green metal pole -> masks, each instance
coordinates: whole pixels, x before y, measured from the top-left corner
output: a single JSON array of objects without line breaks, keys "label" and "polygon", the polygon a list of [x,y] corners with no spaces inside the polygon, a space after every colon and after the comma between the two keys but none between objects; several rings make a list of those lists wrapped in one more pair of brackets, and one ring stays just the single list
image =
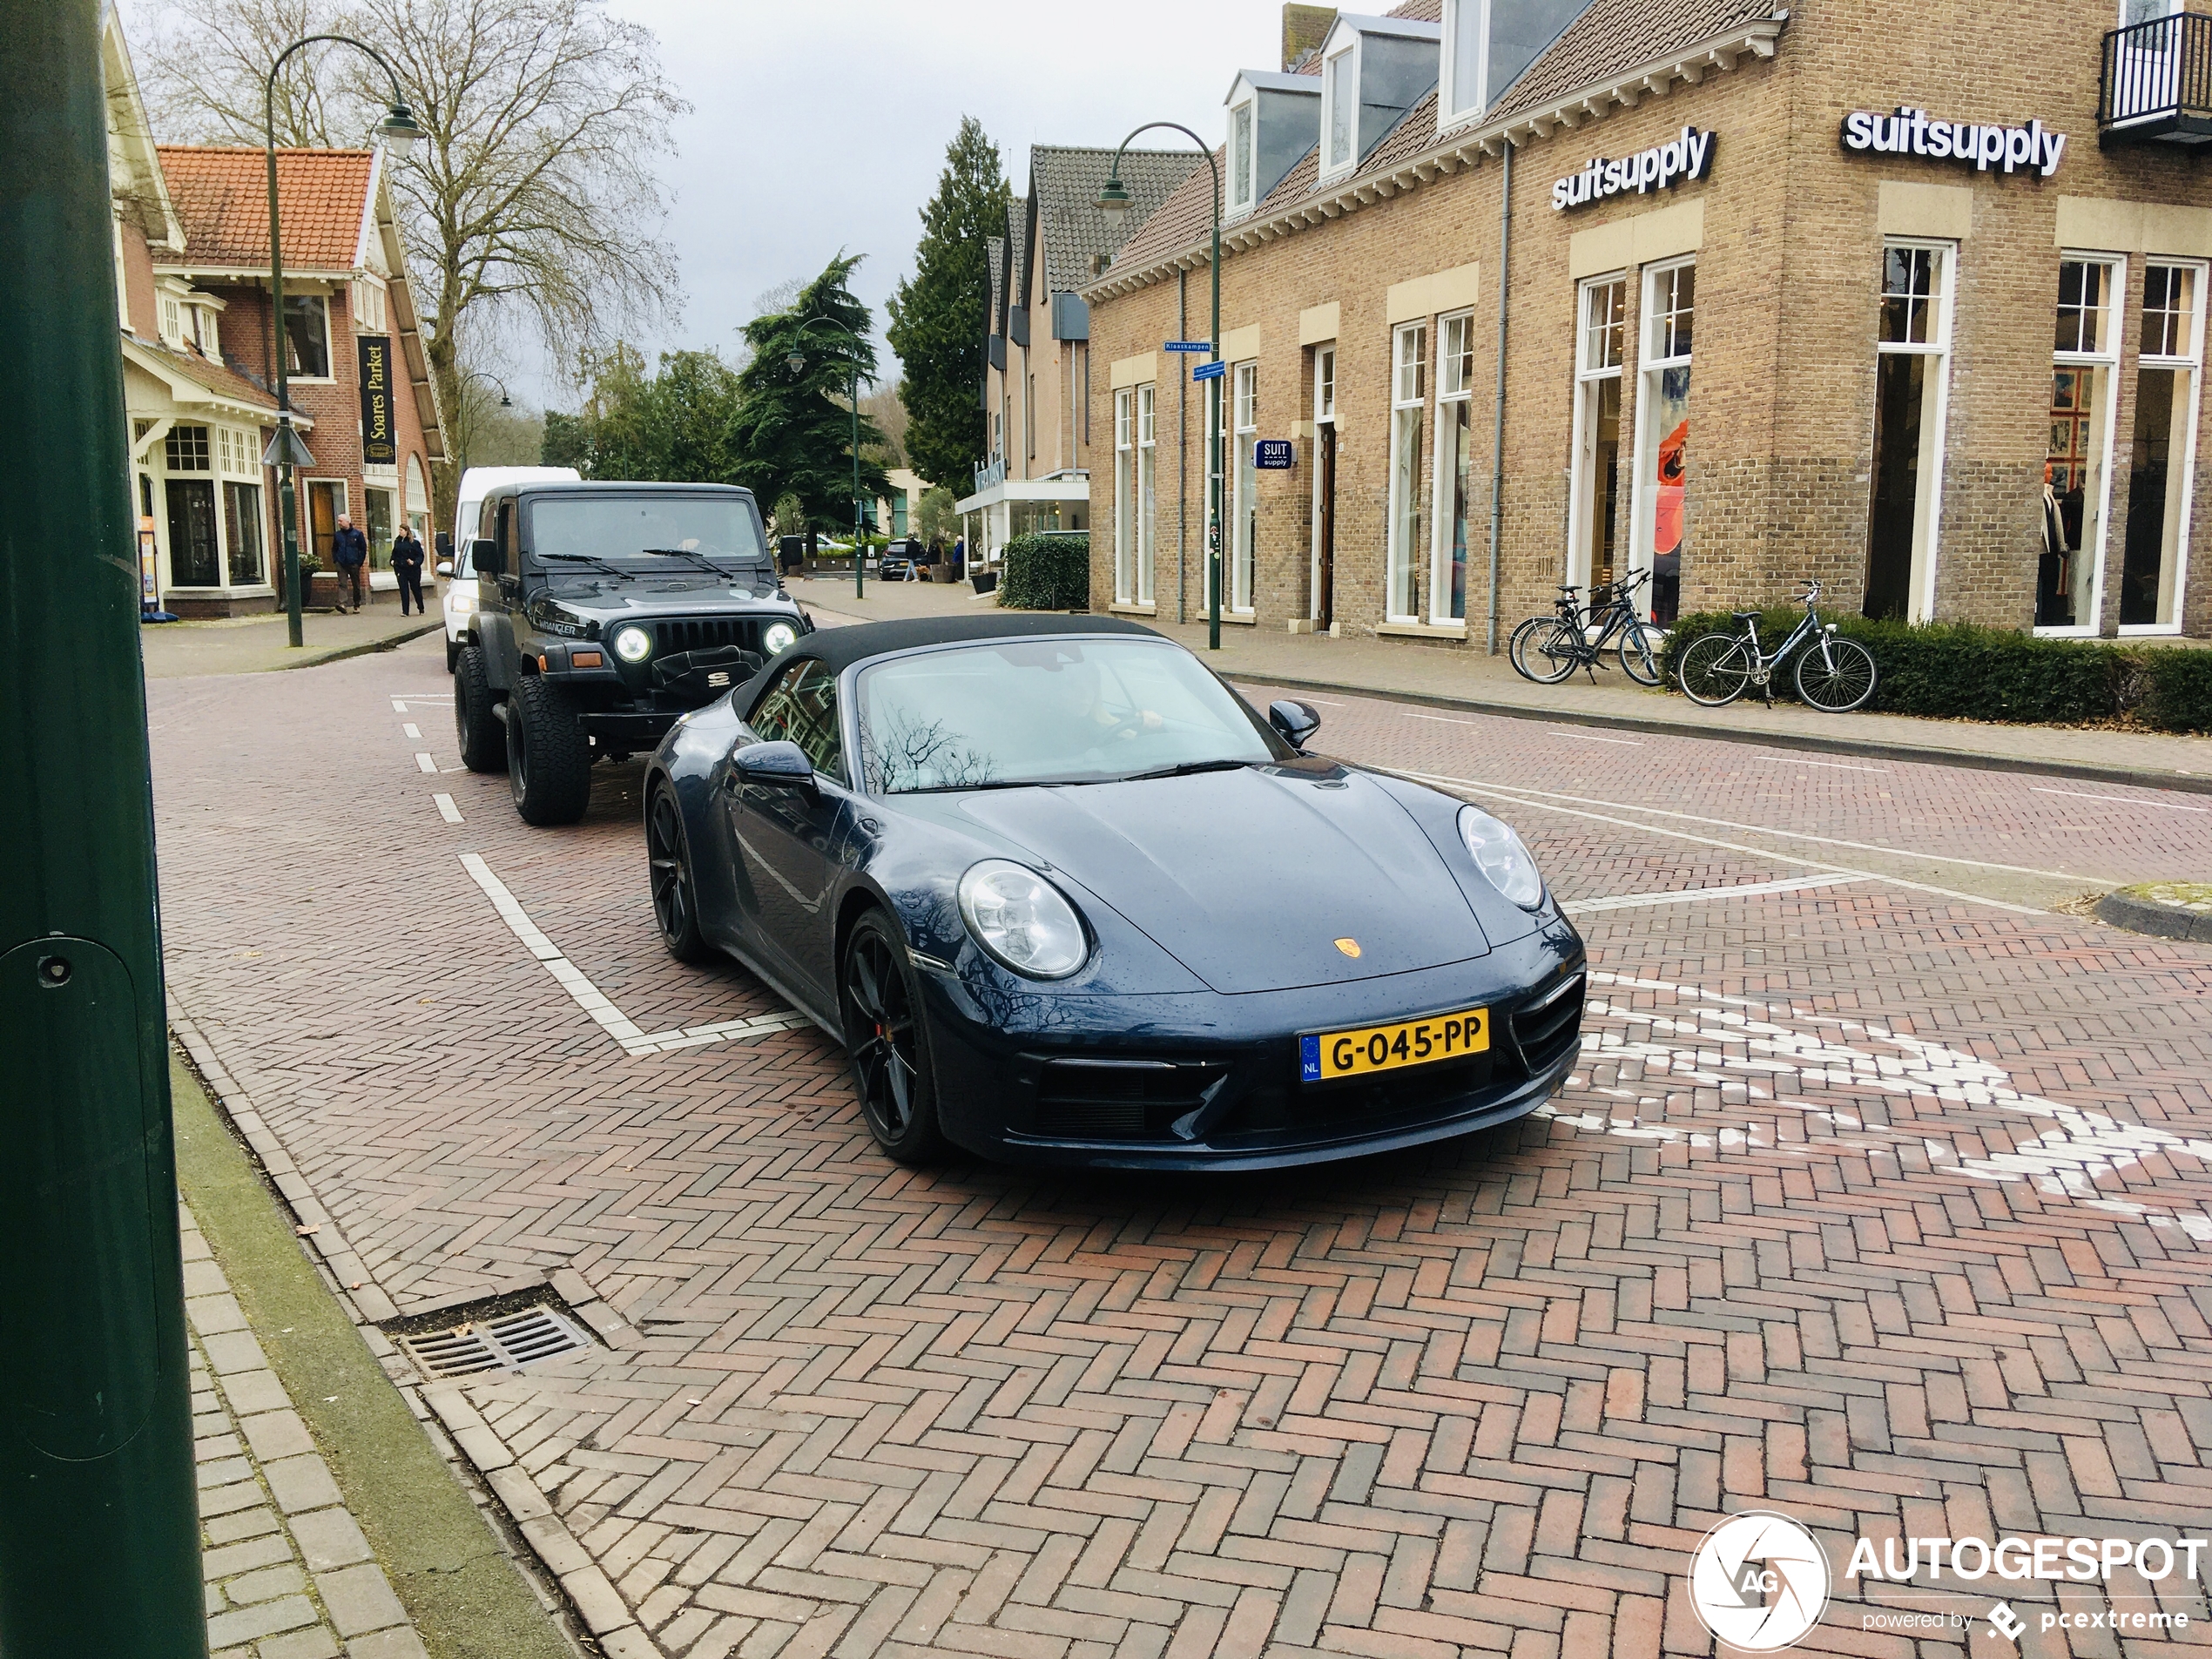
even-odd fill
[{"label": "green metal pole", "polygon": [[860,461],[858,442],[857,356],[852,365],[849,394],[852,413],[853,490],[855,516],[855,563],[856,597],[865,597],[864,557],[861,532],[864,518],[860,483]]},{"label": "green metal pole", "polygon": [[[1209,406],[1212,425],[1211,455],[1213,529],[1209,542],[1211,589],[1209,617],[1209,651],[1220,651],[1223,571],[1223,543],[1226,529],[1224,509],[1224,393],[1226,383],[1225,373],[1211,381]],[[1221,198],[1217,166],[1215,179],[1210,269],[1211,296],[1211,361],[1217,366],[1221,361],[1220,275],[1220,238]]]},{"label": "green metal pole", "polygon": [[138,649],[138,581],[129,485],[98,0],[0,0],[0,314],[10,320],[21,386],[37,388],[37,417],[20,423],[17,452],[0,476],[0,698],[17,713],[15,740],[0,752],[0,840],[10,859],[0,891],[0,1651],[13,1659],[96,1654],[140,1659],[204,1659],[206,1649],[144,690]]},{"label": "green metal pole", "polygon": [[[278,176],[273,112],[273,84],[279,69],[293,47],[280,56],[270,71],[265,87],[267,204],[271,260],[271,345],[276,378],[280,442],[288,432],[291,425],[280,219]],[[301,578],[293,466],[284,462],[278,469],[287,606],[288,647],[303,647]]]}]

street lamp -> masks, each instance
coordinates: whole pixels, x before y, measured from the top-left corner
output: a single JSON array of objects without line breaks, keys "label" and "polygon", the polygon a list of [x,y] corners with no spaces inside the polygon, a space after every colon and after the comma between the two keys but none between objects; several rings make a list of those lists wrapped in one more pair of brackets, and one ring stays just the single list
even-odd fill
[{"label": "street lamp", "polygon": [[289,399],[273,103],[274,79],[289,57],[313,43],[333,42],[354,46],[377,62],[391,79],[392,98],[386,118],[375,129],[395,159],[404,159],[423,132],[407,105],[395,72],[377,50],[347,36],[330,34],[305,37],[289,45],[273,62],[265,82],[265,124],[271,267],[271,337],[277,379],[278,429],[261,460],[278,471],[287,597],[288,645],[295,649],[304,644],[294,469],[313,464],[313,458],[292,423]]},{"label": "street lamp", "polygon": [[1209,651],[1221,649],[1222,541],[1225,519],[1224,499],[1224,468],[1222,398],[1224,381],[1220,372],[1220,235],[1222,205],[1220,169],[1211,147],[1189,128],[1173,121],[1148,122],[1129,134],[1116,149],[1107,184],[1102,188],[1096,204],[1112,230],[1118,233],[1131,206],[1131,198],[1119,178],[1119,163],[1130,142],[1145,132],[1162,127],[1181,132],[1198,146],[1212,172],[1211,245],[1209,266],[1211,283],[1211,361],[1217,371],[1209,381],[1207,411],[1210,426],[1208,446],[1211,521],[1208,548],[1209,590]]},{"label": "street lamp", "polygon": [[[813,317],[800,320],[799,337],[802,343],[808,332],[816,325],[835,329],[853,342],[856,352],[852,361],[849,399],[852,415],[853,496],[855,516],[853,550],[856,597],[865,597],[864,550],[862,546],[863,499],[860,495],[858,393],[860,353],[867,349],[865,342],[849,329],[828,318]],[[804,371],[807,360],[804,353],[795,347],[786,354],[786,365],[795,376]]]},{"label": "street lamp", "polygon": [[498,377],[485,372],[466,369],[460,371],[459,377],[464,382],[470,380],[482,381],[498,390],[500,395],[499,407],[503,409],[512,408],[510,396],[503,383]]}]

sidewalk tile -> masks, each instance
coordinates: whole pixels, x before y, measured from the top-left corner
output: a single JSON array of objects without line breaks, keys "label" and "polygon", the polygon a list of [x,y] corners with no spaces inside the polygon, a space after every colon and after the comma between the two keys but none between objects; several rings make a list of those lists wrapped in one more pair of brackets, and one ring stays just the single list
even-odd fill
[{"label": "sidewalk tile", "polygon": [[322,1572],[370,1559],[373,1554],[353,1515],[345,1508],[334,1508],[294,1515],[290,1521],[291,1531],[310,1570]]},{"label": "sidewalk tile", "polygon": [[280,1508],[287,1514],[325,1507],[342,1502],[342,1497],[320,1455],[308,1453],[264,1465],[261,1472]]},{"label": "sidewalk tile", "polygon": [[219,1614],[209,1621],[208,1639],[211,1647],[223,1647],[317,1623],[318,1618],[313,1605],[304,1595]]},{"label": "sidewalk tile", "polygon": [[265,1463],[314,1450],[314,1441],[296,1412],[286,1409],[241,1418],[239,1424],[256,1460]]},{"label": "sidewalk tile", "polygon": [[339,1635],[349,1636],[408,1623],[406,1610],[392,1590],[382,1568],[372,1562],[315,1575],[315,1586]]}]

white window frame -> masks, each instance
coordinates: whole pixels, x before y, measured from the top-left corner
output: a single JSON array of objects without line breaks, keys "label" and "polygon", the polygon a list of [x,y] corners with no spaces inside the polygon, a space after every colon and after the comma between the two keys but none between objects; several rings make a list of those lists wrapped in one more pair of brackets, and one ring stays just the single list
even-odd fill
[{"label": "white window frame", "polygon": [[1119,605],[1135,603],[1136,585],[1134,578],[1136,536],[1136,460],[1134,440],[1135,388],[1123,388],[1115,392],[1114,523],[1114,602]]},{"label": "white window frame", "polygon": [[[1227,143],[1229,169],[1227,215],[1233,218],[1247,214],[1256,206],[1258,171],[1258,99],[1255,94],[1232,105],[1230,109]],[[1238,122],[1242,117],[1246,127],[1240,138]],[[1238,189],[1240,167],[1244,189],[1240,195]]]},{"label": "white window frame", "polygon": [[[1656,405],[1656,384],[1667,368],[1691,367],[1694,395],[1694,320],[1691,353],[1662,354],[1657,335],[1665,316],[1655,301],[1660,281],[1679,269],[1697,266],[1697,257],[1691,255],[1645,265],[1639,273],[1639,308],[1635,345],[1636,390],[1631,467],[1630,540],[1625,570],[1616,562],[1616,576],[1651,572],[1654,568],[1657,484],[1647,475],[1646,455],[1651,412]],[[1640,613],[1649,619],[1654,613],[1656,582],[1642,590]],[[1693,300],[1692,319],[1698,307]]]},{"label": "white window frame", "polygon": [[[1444,314],[1434,318],[1434,429],[1432,439],[1432,513],[1427,619],[1432,625],[1450,628],[1465,627],[1466,617],[1450,614],[1448,589],[1453,476],[1447,475],[1445,462],[1447,405],[1473,404],[1474,321],[1472,308]],[[1457,349],[1447,351],[1455,332],[1460,335]]]},{"label": "white window frame", "polygon": [[2033,635],[2049,637],[2098,637],[2105,597],[2114,469],[2116,458],[2116,432],[2128,263],[2124,254],[2060,249],[2059,262],[2094,264],[2106,267],[2105,347],[2101,351],[2054,350],[2053,368],[2104,369],[2104,388],[2096,417],[2104,435],[2101,451],[2094,459],[2097,489],[2094,499],[2085,491],[2084,553],[2092,560],[2087,617],[2072,625],[2033,626]]},{"label": "white window frame", "polygon": [[185,338],[183,318],[184,307],[179,298],[174,294],[164,293],[159,296],[158,304],[159,320],[158,330],[163,343],[174,350],[182,350]]},{"label": "white window frame", "polygon": [[2212,266],[2202,260],[2151,255],[2145,257],[2146,270],[2152,266],[2188,269],[2194,273],[2188,353],[2184,355],[2139,354],[2136,367],[2172,370],[2189,375],[2186,439],[2178,430],[2172,438],[2184,471],[2179,483],[2179,522],[2175,540],[2174,614],[2171,622],[2118,625],[2118,634],[2128,637],[2181,634],[2187,604],[2189,551],[2202,384],[2208,281],[2212,281]]},{"label": "white window frame", "polygon": [[[1400,496],[1399,416],[1407,410],[1426,410],[1429,319],[1422,318],[1395,325],[1391,335],[1389,437],[1388,441],[1384,610],[1386,623],[1418,624],[1420,592],[1419,562],[1423,550],[1402,545],[1400,529],[1405,509]],[[1402,611],[1393,608],[1403,577],[1413,605]]]},{"label": "white window frame", "polygon": [[354,332],[378,334],[387,332],[388,314],[386,287],[381,280],[372,276],[364,275],[354,280],[351,285],[350,307]]},{"label": "white window frame", "polygon": [[1149,608],[1156,604],[1157,521],[1157,447],[1156,383],[1146,382],[1135,388],[1136,420],[1136,603]]},{"label": "white window frame", "polygon": [[1232,365],[1229,374],[1231,446],[1230,465],[1231,529],[1224,612],[1239,616],[1254,616],[1256,604],[1258,478],[1252,448],[1257,440],[1257,360],[1247,360]]},{"label": "white window frame", "polygon": [[[1324,57],[1322,67],[1322,103],[1318,183],[1326,184],[1351,176],[1359,161],[1360,35],[1354,30],[1347,44]],[[1348,58],[1348,85],[1353,99],[1349,125],[1348,155],[1341,161],[1332,160],[1330,154],[1337,92],[1335,66]]]},{"label": "white window frame", "polygon": [[[1625,395],[1630,347],[1623,318],[1619,348],[1609,363],[1603,361],[1603,351],[1592,351],[1614,325],[1593,328],[1590,311],[1595,293],[1620,286],[1624,311],[1629,273],[1618,270],[1584,280],[1577,285],[1574,415],[1574,447],[1571,461],[1568,551],[1562,565],[1567,579],[1588,594],[1595,581],[1593,549],[1595,513],[1602,509],[1595,469],[1599,401],[1606,382],[1618,383]],[[1633,454],[1629,461],[1632,487],[1636,465]]]},{"label": "white window frame", "polygon": [[1309,619],[1318,622],[1321,614],[1321,602],[1322,468],[1319,462],[1319,428],[1336,424],[1335,397],[1336,343],[1332,341],[1320,342],[1314,348],[1312,388],[1313,427],[1315,431],[1314,460],[1311,471]]},{"label": "white window frame", "polygon": [[[1488,27],[1489,0],[1443,0],[1442,35],[1438,91],[1438,132],[1440,135],[1480,118],[1487,106],[1484,91],[1488,77]],[[1467,15],[1472,14],[1480,30],[1474,71],[1475,84],[1472,89],[1457,85],[1458,30]]]},{"label": "white window frame", "polygon": [[[1934,613],[1947,442],[1948,401],[1959,243],[1946,239],[1892,236],[1883,239],[1883,254],[1894,248],[1926,249],[1937,253],[1934,319],[1928,342],[1880,342],[1877,328],[1877,354],[1919,354],[1936,359],[1933,406],[1923,415],[1924,447],[1932,442],[1932,455],[1924,454],[1921,487],[1926,495],[1925,531],[1919,539],[1925,556],[1916,550],[1915,560],[1923,566],[1911,589],[1906,622],[1926,622]],[[1923,523],[1916,505],[1916,526]]]},{"label": "white window frame", "polygon": [[[337,349],[331,321],[330,295],[322,293],[287,293],[285,298],[287,306],[298,301],[312,302],[321,307],[327,361],[328,373],[322,375],[287,373],[287,381],[296,384],[334,384],[338,381],[340,368]],[[279,334],[285,336],[277,342],[279,351],[288,351],[288,334],[283,317],[278,320]]]}]

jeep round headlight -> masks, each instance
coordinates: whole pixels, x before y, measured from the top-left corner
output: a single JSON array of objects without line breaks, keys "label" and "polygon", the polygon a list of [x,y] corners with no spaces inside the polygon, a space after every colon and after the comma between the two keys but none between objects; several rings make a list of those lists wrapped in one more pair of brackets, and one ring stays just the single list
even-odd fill
[{"label": "jeep round headlight", "polygon": [[1461,807],[1457,824],[1463,841],[1484,875],[1507,900],[1526,909],[1537,909],[1543,900],[1543,883],[1533,858],[1513,828],[1471,805]]},{"label": "jeep round headlight", "polygon": [[794,643],[799,636],[795,628],[788,623],[779,622],[770,625],[762,635],[763,644],[767,654],[771,656],[777,654]]},{"label": "jeep round headlight", "polygon": [[651,636],[646,629],[635,625],[627,625],[617,631],[611,641],[613,650],[623,661],[631,664],[642,663],[651,653],[653,648]]},{"label": "jeep round headlight", "polygon": [[962,917],[976,943],[993,959],[1016,974],[1030,979],[1059,980],[1076,973],[1088,958],[1089,944],[1080,918],[1064,896],[1035,871],[1008,860],[986,860],[970,867],[959,882],[958,900]]}]

